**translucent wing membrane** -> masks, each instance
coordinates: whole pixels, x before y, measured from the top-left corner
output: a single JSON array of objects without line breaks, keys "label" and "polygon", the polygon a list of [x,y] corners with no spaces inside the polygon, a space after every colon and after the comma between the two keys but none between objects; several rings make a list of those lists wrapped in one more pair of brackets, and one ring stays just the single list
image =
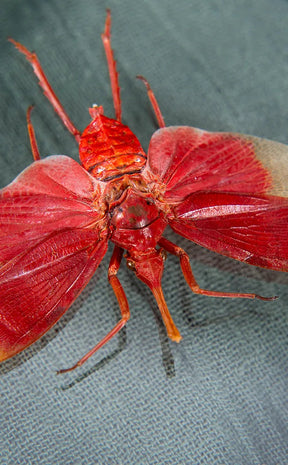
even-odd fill
[{"label": "translucent wing membrane", "polygon": [[288,200],[280,197],[217,193],[208,192],[191,194],[186,200],[175,208],[175,218],[168,223],[175,231],[188,239],[214,251],[250,264],[282,271],[288,271]]},{"label": "translucent wing membrane", "polygon": [[172,208],[169,223],[176,232],[193,241],[214,251],[251,264],[288,272],[288,190],[287,186],[288,172],[288,147],[282,144],[251,136],[229,133],[212,133],[188,127],[169,127],[158,130],[153,136],[149,147],[147,168],[143,175],[152,183],[158,184],[165,200]]},{"label": "translucent wing membrane", "polygon": [[149,173],[155,175],[165,186],[165,199],[172,202],[180,202],[188,195],[194,192],[206,190],[221,192],[233,192],[257,194],[262,194],[266,193],[287,196],[287,185],[285,172],[287,176],[288,149],[286,145],[254,137],[230,133],[212,133],[188,127],[169,127],[158,130],[153,136],[149,146],[147,167],[144,173],[149,179]]},{"label": "translucent wing membrane", "polygon": [[97,183],[79,164],[66,156],[54,156],[34,163],[0,193],[0,254],[2,266],[0,270],[0,361],[8,358],[31,344],[47,331],[64,313],[88,282],[102,259],[107,249],[105,221],[97,209],[97,193],[101,192],[101,183]]}]

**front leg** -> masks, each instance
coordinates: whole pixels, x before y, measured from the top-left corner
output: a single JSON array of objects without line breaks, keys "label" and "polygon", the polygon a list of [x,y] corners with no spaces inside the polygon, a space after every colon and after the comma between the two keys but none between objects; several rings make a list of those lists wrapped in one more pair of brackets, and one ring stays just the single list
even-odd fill
[{"label": "front leg", "polygon": [[71,134],[73,134],[77,142],[79,143],[80,137],[80,132],[74,125],[67,114],[58,98],[52,88],[44,72],[37,56],[35,53],[31,52],[24,46],[20,43],[9,37],[9,40],[26,58],[31,64],[35,73],[39,80],[39,84],[42,88],[45,95],[64,124]]}]

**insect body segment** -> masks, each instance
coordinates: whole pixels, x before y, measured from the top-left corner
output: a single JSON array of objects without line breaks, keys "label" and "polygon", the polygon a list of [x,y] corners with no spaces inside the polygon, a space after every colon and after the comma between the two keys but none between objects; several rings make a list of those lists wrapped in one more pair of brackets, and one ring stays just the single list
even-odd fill
[{"label": "insect body segment", "polygon": [[82,133],[73,125],[47,79],[36,55],[17,42],[10,40],[32,65],[46,96],[66,127],[74,136],[79,145],[80,164],[65,156],[52,156],[41,160],[30,116],[31,108],[27,111],[27,123],[34,162],[0,193],[0,361],[9,358],[27,347],[48,331],[71,305],[89,281],[106,253],[109,239],[115,244],[109,266],[108,278],[119,304],[121,318],[105,337],[72,367],[59,372],[70,371],[83,363],[123,328],[130,316],[128,301],[117,275],[124,252],[128,266],[151,290],[156,300],[169,336],[173,341],[180,342],[181,336],[167,308],[161,284],[166,252],[177,255],[185,279],[193,292],[209,296],[272,300],[253,293],[230,293],[202,289],[194,278],[187,253],[162,236],[168,224],[177,234],[219,253],[255,265],[288,272],[288,193],[287,184],[288,146],[250,136],[228,133],[213,133],[189,127],[165,127],[164,120],[155,96],[148,82],[140,76],[145,85],[160,128],[152,137],[147,156],[131,129],[121,123],[120,88],[110,38],[111,16],[108,10],[102,39],[106,53],[116,119],[105,117],[102,107],[93,106],[89,111],[92,120]]},{"label": "insect body segment", "polygon": [[80,138],[79,151],[79,156],[84,168],[100,181],[109,181],[116,177],[120,177],[126,174],[132,174],[141,171],[146,162],[146,155],[141,146],[139,141],[129,128],[116,120],[108,118],[101,113],[94,110],[94,119],[84,131]]},{"label": "insect body segment", "polygon": [[110,223],[113,228],[113,232],[111,236],[111,240],[118,245],[129,251],[134,251],[139,254],[147,252],[147,250],[155,248],[167,224],[163,215],[151,201],[147,202],[146,198],[138,195],[129,188],[126,198],[119,206],[114,209]]}]

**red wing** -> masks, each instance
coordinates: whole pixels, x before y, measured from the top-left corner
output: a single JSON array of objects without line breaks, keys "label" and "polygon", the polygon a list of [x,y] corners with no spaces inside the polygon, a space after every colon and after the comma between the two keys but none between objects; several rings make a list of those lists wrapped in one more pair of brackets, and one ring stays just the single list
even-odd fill
[{"label": "red wing", "polygon": [[100,215],[97,211],[97,199],[101,197],[103,183],[98,182],[91,176],[74,160],[65,156],[52,156],[34,163],[20,174],[12,183],[0,191],[0,264],[3,265],[7,261],[16,256],[28,247],[35,244],[36,240],[42,240],[45,235],[63,228],[84,227],[100,219]]},{"label": "red wing", "polygon": [[288,149],[286,145],[251,136],[229,133],[212,133],[189,127],[167,127],[159,130],[153,135],[149,146],[147,166],[143,174],[147,182],[155,184],[155,189],[160,189],[167,201],[173,203],[182,201],[187,195],[200,191],[229,192],[288,196],[287,178],[288,164]]},{"label": "red wing", "polygon": [[282,271],[288,271],[288,200],[282,197],[264,196],[256,196],[230,193],[200,192],[189,196],[174,208],[174,218],[170,217],[169,223],[173,230],[190,240],[214,251],[250,264]]},{"label": "red wing", "polygon": [[277,270],[288,271],[288,146],[256,137],[230,133],[212,133],[188,127],[169,127],[158,130],[152,137],[148,153],[147,166],[143,174],[151,189],[163,195],[164,199],[173,208],[168,222],[174,230],[188,239],[217,252],[248,263]]},{"label": "red wing", "polygon": [[96,181],[75,161],[65,156],[53,156],[34,163],[16,178],[17,179],[0,192],[0,360],[5,360],[34,342],[50,328],[68,308],[86,285],[101,261],[107,249],[107,234],[105,226],[105,219],[97,207],[97,200],[101,198],[102,184]]}]

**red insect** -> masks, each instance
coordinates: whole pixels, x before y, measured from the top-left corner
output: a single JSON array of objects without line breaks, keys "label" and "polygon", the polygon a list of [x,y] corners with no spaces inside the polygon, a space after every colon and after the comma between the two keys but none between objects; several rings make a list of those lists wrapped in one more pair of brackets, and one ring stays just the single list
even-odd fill
[{"label": "red insect", "polygon": [[251,136],[228,133],[212,133],[189,127],[166,127],[155,97],[147,81],[142,76],[160,128],[152,137],[147,156],[131,129],[121,123],[121,103],[117,72],[110,41],[111,16],[108,11],[102,38],[106,52],[116,119],[104,117],[102,106],[93,106],[89,110],[92,120],[82,134],[74,126],[53,91],[35,54],[30,52],[21,44],[11,40],[32,65],[46,96],[65,125],[78,142],[81,165],[67,156],[50,156],[41,161],[30,117],[31,107],[26,114],[34,162],[0,193],[0,303],[0,359],[4,360],[18,353],[41,337],[66,311],[87,284],[106,253],[108,240],[115,244],[109,267],[108,278],[118,300],[122,317],[113,329],[75,365],[64,372],[80,366],[95,352],[113,337],[128,321],[130,314],[126,296],[117,276],[124,249],[128,265],[153,292],[167,329],[168,337],[179,343],[181,336],[170,315],[162,292],[161,283],[165,251],[178,256],[184,277],[193,292],[210,296],[272,300],[255,294],[225,293],[201,289],[195,281],[186,252],[162,236],[167,225],[186,238],[219,253],[250,264],[282,271],[288,271],[288,190],[285,185],[288,159],[288,146]]}]

